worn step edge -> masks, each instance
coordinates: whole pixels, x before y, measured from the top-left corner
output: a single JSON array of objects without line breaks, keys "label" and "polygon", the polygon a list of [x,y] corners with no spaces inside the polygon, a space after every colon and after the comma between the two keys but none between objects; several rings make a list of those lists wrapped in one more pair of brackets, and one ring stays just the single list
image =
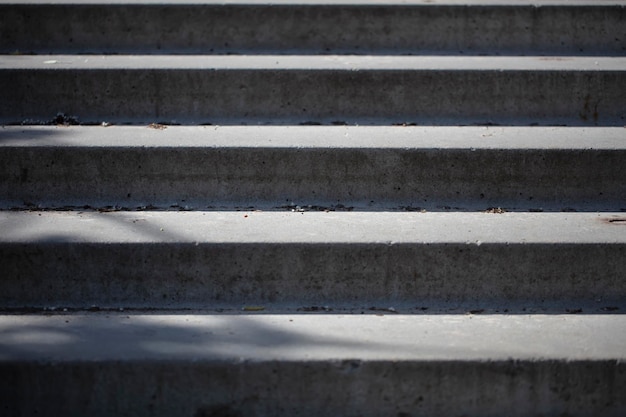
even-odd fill
[{"label": "worn step edge", "polygon": [[196,209],[247,207],[275,210],[312,206],[329,208],[341,205],[359,210],[443,210],[447,207],[459,210],[485,210],[491,207],[500,207],[506,210],[581,211],[618,211],[626,208],[626,188],[621,167],[626,165],[626,131],[622,128],[404,127],[295,126],[207,127],[156,126],[156,130],[145,127],[41,127],[0,127],[0,203],[4,208],[103,207],[108,206],[132,209],[139,207],[186,207]]},{"label": "worn step edge", "polygon": [[620,387],[626,385],[626,316],[319,316],[291,315],[269,316],[189,315],[184,316],[65,315],[57,316],[0,316],[0,368],[5,378],[0,379],[0,394],[5,412],[12,414],[58,415],[75,413],[98,416],[127,412],[137,416],[204,415],[370,415],[506,415],[552,414],[617,416],[626,411],[626,403]]},{"label": "worn step edge", "polygon": [[49,120],[59,112],[76,117],[82,122],[158,122],[199,124],[206,123],[317,123],[321,122],[374,123],[413,122],[423,124],[456,124],[479,123],[520,124],[623,125],[626,117],[622,91],[626,90],[626,58],[588,57],[472,57],[271,56],[3,56],[0,60],[0,87],[5,93],[0,100],[0,123],[38,123]]},{"label": "worn step edge", "polygon": [[502,308],[509,304],[548,307],[555,304],[604,302],[607,306],[623,306],[626,290],[623,274],[626,269],[626,217],[622,214],[560,213],[428,213],[352,212],[131,212],[105,213],[43,212],[0,212],[0,262],[4,277],[0,285],[0,305],[5,308],[59,306],[76,307],[96,305],[106,307],[217,308],[227,304],[303,303],[314,305],[344,304],[445,303],[483,304]]},{"label": "worn step edge", "polygon": [[0,51],[6,53],[61,52],[94,53],[256,53],[262,52],[297,53],[390,53],[541,54],[626,55],[624,39],[619,36],[626,30],[624,23],[626,13],[623,2],[614,1],[540,2],[536,1],[498,2],[489,1],[439,2],[431,5],[424,1],[398,2],[329,2],[317,1],[288,3],[250,2],[185,2],[181,4],[143,1],[134,3],[73,1],[56,4],[35,1],[17,4],[13,1],[2,1],[0,5],[0,15],[3,40]]}]

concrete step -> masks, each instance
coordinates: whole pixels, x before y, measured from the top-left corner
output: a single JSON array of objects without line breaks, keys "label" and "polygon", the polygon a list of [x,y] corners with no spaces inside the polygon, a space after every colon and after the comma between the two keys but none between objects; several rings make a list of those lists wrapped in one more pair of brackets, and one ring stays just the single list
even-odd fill
[{"label": "concrete step", "polygon": [[0,268],[4,273],[0,286],[0,306],[7,308],[40,307],[165,308],[229,308],[233,305],[342,306],[401,305],[470,305],[479,308],[562,306],[578,308],[577,304],[606,303],[600,307],[625,307],[626,215],[617,213],[502,213],[288,212],[231,211],[227,212],[4,212],[0,212]]},{"label": "concrete step", "polygon": [[204,126],[200,127],[166,126],[156,129],[145,126],[4,126],[0,132],[0,205],[5,208],[58,208],[89,205],[95,208],[110,206],[132,209],[142,206],[165,209],[171,206],[200,210],[237,207],[273,210],[315,207],[319,209],[341,206],[362,210],[484,210],[496,206],[507,210],[562,211],[626,211],[626,188],[622,167],[626,166],[626,129],[619,127],[550,127],[304,126]]},{"label": "concrete step", "polygon": [[151,1],[110,1],[68,0],[55,2],[2,0],[0,4],[0,53],[173,53],[180,54],[235,53],[318,53],[469,54],[626,55],[626,11],[623,1],[501,0],[429,1],[425,0],[379,1],[363,0],[353,1],[307,0],[283,2],[218,0],[173,2]]},{"label": "concrete step", "polygon": [[120,56],[39,55],[35,56],[3,56],[0,61],[0,123],[41,123],[54,119],[59,112],[85,123],[117,122],[147,123],[156,122],[198,124],[283,123],[288,124],[309,123],[388,124],[400,122],[426,124],[483,124],[604,125],[623,126],[626,119],[626,57],[469,57],[447,56],[163,56]]},{"label": "concrete step", "polygon": [[588,415],[621,416],[626,412],[626,398],[623,394],[626,378],[626,315],[456,315],[422,316],[388,315],[205,315],[131,315],[123,314],[66,314],[46,316],[0,316],[0,397],[5,415],[84,415],[183,416],[395,416]]}]

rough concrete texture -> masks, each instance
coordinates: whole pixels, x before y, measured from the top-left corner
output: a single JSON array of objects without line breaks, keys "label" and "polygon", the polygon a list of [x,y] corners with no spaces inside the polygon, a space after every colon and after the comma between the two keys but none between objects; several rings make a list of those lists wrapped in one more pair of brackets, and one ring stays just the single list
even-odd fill
[{"label": "rough concrete texture", "polygon": [[208,0],[0,1],[0,96],[0,123],[38,125],[0,127],[0,208],[16,207],[0,213],[0,416],[249,416],[626,416],[626,191],[622,167],[626,165],[626,65],[624,1],[558,0],[298,0]]},{"label": "rough concrete texture", "polygon": [[147,150],[151,148],[232,148],[236,149],[255,148],[340,149],[448,149],[559,150],[621,150],[625,148],[626,133],[622,127],[538,127],[494,126],[414,126],[403,124],[392,126],[225,126],[218,125],[204,126],[126,126],[122,125],[102,126],[71,126],[59,124],[55,126],[0,126],[0,148],[23,147],[46,148],[50,147],[115,148],[130,148],[141,147]]},{"label": "rough concrete texture", "polygon": [[80,1],[64,2],[32,1],[24,2],[4,1],[0,3],[0,52],[7,53],[244,53],[292,52],[305,53],[381,53],[498,54],[625,55],[626,10],[622,1],[578,1],[574,2],[518,1],[478,1],[393,1],[354,1],[350,2],[310,1],[285,2],[248,1],[242,2],[186,1],[181,4],[163,4],[159,2],[92,2]]},{"label": "rough concrete texture", "polygon": [[626,410],[623,387],[626,383],[626,316],[462,316],[443,316],[230,315],[121,315],[0,316],[0,397],[6,415],[82,415],[105,416],[123,411],[136,416],[284,416],[373,416],[526,415],[621,416]]},{"label": "rough concrete texture", "polygon": [[0,62],[0,122],[36,123],[51,120],[58,112],[77,117],[80,122],[100,122],[237,123],[376,123],[413,122],[424,124],[502,123],[515,124],[623,125],[625,120],[626,58],[555,57],[437,57],[413,56],[380,58],[369,56],[190,56],[3,56]]},{"label": "rough concrete texture", "polygon": [[626,296],[626,232],[626,218],[623,214],[563,213],[492,213],[286,212],[131,212],[109,213],[45,212],[0,212],[0,265],[3,272],[0,294],[0,305],[7,308],[60,306],[73,307],[105,306],[110,307],[218,308],[235,303],[310,303],[314,305],[378,303],[459,303],[494,306],[571,304],[601,301],[610,306],[622,306]]},{"label": "rough concrete texture", "polygon": [[[527,360],[626,360],[626,315],[544,315],[470,314],[414,315],[374,314],[362,315],[312,314],[192,314],[176,312],[172,314],[113,313],[56,313],[49,315],[0,315],[0,361],[42,361],[54,363],[96,361],[125,361],[138,360],[273,361],[281,359],[294,362],[355,359],[356,354],[364,361],[505,361],[510,359]],[[530,343],[524,343],[539,330],[545,332],[545,337]]]},{"label": "rough concrete texture", "polygon": [[111,205],[132,208],[151,205],[163,208],[174,204],[200,209],[223,206],[274,209],[291,205],[313,205],[331,207],[341,204],[359,209],[432,210],[505,208],[509,210],[587,210],[618,211],[626,208],[626,188],[622,167],[626,165],[626,131],[622,128],[420,127],[350,127],[346,126],[234,127],[168,127],[164,130],[141,127],[42,127],[0,127],[0,203],[5,207]]}]

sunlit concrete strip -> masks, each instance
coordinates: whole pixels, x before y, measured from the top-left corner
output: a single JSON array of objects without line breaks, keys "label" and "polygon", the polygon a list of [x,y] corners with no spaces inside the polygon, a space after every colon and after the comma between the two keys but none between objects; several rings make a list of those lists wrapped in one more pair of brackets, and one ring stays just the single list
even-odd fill
[{"label": "sunlit concrete strip", "polygon": [[623,127],[594,127],[450,126],[411,125],[399,123],[393,126],[300,126],[296,125],[276,126],[243,126],[221,125],[197,126],[127,126],[123,125],[103,126],[48,126],[42,125],[0,126],[0,148],[25,147],[64,147],[104,148],[141,147],[147,150],[151,148],[246,148],[266,148],[389,149],[483,149],[580,150],[591,149],[620,151],[625,148],[626,134]]},{"label": "sunlit concrete strip", "polygon": [[57,313],[50,315],[0,315],[0,361],[36,360],[53,362],[170,359],[198,360],[305,361],[340,360],[395,361],[502,361],[511,360],[626,360],[626,314],[602,315],[520,315],[502,314],[476,315],[469,314],[447,315],[347,314],[203,314],[140,314],[112,312],[87,314]]}]

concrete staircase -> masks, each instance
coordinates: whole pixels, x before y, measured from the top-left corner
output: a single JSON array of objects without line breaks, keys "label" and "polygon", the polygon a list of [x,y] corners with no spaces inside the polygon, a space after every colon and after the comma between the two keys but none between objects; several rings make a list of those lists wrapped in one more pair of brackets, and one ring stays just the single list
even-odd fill
[{"label": "concrete staircase", "polygon": [[0,254],[0,414],[10,416],[457,416],[623,416],[626,410],[626,1],[376,1],[366,0],[275,2],[255,1],[114,1],[0,2]]}]

